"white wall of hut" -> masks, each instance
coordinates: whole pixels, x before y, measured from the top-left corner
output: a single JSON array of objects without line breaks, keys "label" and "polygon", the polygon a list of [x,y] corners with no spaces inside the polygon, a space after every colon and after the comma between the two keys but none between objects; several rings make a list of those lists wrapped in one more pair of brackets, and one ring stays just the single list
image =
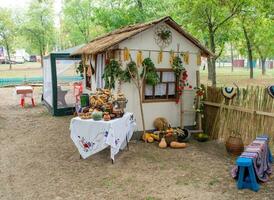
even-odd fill
[{"label": "white wall of hut", "polygon": [[[196,85],[196,71],[200,69],[197,65],[197,56],[200,52],[200,49],[179,33],[177,31],[170,27],[172,34],[172,42],[170,45],[163,49],[163,61],[159,65],[157,61],[160,49],[154,39],[154,32],[155,26],[130,38],[118,44],[115,48],[124,49],[125,47],[129,49],[137,49],[142,51],[143,58],[150,57],[157,68],[172,68],[169,61],[170,55],[169,51],[177,51],[179,46],[179,52],[189,52],[189,64],[183,63],[183,64],[187,71],[189,84],[193,86],[193,89]],[[143,103],[145,121],[146,129],[154,129],[153,124],[154,119],[158,117],[165,117],[170,123],[172,127],[179,126],[180,124],[180,105],[174,102],[163,102]],[[137,123],[138,130],[142,130],[142,123],[139,105],[139,99],[136,86],[132,83],[122,83],[122,91],[128,100],[126,111],[134,113]],[[183,124],[186,126],[191,126],[195,124],[195,114],[193,106],[195,94],[194,89],[184,90],[183,98],[185,111]],[[119,57],[119,51],[116,51],[115,55],[115,59],[120,60],[122,63],[123,68],[125,68],[128,62],[123,61],[123,52]],[[137,51],[132,50],[130,53],[133,60],[136,61],[136,57]],[[92,77],[92,90],[95,91],[95,77]],[[116,83],[114,94],[118,87],[118,83]],[[162,24],[158,24],[157,26]]]}]

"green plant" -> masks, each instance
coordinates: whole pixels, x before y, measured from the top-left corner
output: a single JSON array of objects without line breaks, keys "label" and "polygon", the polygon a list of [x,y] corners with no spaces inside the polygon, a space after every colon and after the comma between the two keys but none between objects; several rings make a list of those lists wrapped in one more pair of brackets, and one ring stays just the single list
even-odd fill
[{"label": "green plant", "polygon": [[160,79],[160,78],[157,72],[154,64],[150,58],[145,58],[142,63],[143,69],[141,75],[141,77],[143,77],[145,72],[146,72],[145,77],[146,83],[149,85],[155,85],[159,83]]},{"label": "green plant", "polygon": [[112,87],[114,90],[115,86],[115,79],[119,78],[120,76],[123,72],[119,63],[115,60],[110,60],[110,62],[106,65],[103,76],[101,77],[104,79],[105,83],[105,88],[111,89]]},{"label": "green plant", "polygon": [[127,68],[121,73],[119,78],[120,78],[121,81],[125,82],[129,82],[131,81],[131,77],[130,73],[132,73],[133,77],[135,77],[137,75],[138,71],[136,63],[133,61],[132,61],[127,64]]}]

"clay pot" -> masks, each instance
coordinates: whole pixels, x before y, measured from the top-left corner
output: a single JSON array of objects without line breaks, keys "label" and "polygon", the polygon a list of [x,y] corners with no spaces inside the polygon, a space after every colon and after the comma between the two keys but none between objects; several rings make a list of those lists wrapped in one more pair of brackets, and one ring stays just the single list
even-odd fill
[{"label": "clay pot", "polygon": [[105,112],[103,117],[104,121],[108,121],[111,120],[110,114],[107,112]]},{"label": "clay pot", "polygon": [[237,156],[241,154],[244,150],[244,146],[243,142],[241,138],[237,137],[230,136],[227,140],[225,145],[226,147],[227,152],[233,155]]}]

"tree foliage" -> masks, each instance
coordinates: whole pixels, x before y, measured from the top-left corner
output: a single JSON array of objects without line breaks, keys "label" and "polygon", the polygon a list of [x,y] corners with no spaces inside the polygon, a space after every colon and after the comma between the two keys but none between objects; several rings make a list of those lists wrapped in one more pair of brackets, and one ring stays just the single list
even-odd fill
[{"label": "tree foliage", "polygon": [[[50,0],[46,0],[42,1],[38,0],[32,0],[32,1],[28,10],[24,17],[23,21],[21,21],[21,32],[26,38],[29,42],[33,51],[40,54],[41,58],[48,52],[52,50],[54,46],[55,36],[54,20],[53,7],[53,2]],[[43,61],[42,64],[43,67]]]},{"label": "tree foliage", "polygon": [[[1,44],[6,48],[8,56],[9,62],[11,59],[11,52],[13,48],[15,35],[16,35],[16,27],[13,20],[11,11],[3,8],[0,8],[0,44]],[[10,70],[12,66],[10,61],[10,63]]]},{"label": "tree foliage", "polygon": [[[224,50],[228,45],[237,48],[238,52],[252,60],[258,58],[261,60],[262,65],[266,59],[272,58],[274,53],[273,50],[273,11],[274,5],[273,1],[259,0],[171,0],[99,0],[95,1],[89,0],[64,0],[61,13],[56,17],[53,12],[53,0],[32,0],[28,10],[23,16],[20,22],[21,31],[19,36],[16,36],[15,26],[12,17],[8,17],[8,11],[2,10],[0,15],[3,19],[0,23],[7,23],[5,28],[10,29],[9,33],[10,37],[9,43],[11,44],[15,41],[20,41],[21,37],[25,37],[27,42],[24,45],[29,47],[33,53],[38,53],[43,56],[47,51],[51,51],[55,49],[62,49],[88,42],[99,35],[130,24],[145,22],[165,16],[169,15],[184,28],[197,38],[216,55],[208,61],[209,78],[215,86],[216,80],[215,63],[217,58],[223,54]],[[54,18],[60,25],[54,25]],[[21,43],[26,42],[23,39]]]}]

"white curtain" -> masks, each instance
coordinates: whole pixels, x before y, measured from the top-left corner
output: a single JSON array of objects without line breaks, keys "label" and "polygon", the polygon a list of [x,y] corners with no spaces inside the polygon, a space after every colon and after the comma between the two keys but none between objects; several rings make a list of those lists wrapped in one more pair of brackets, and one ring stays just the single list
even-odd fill
[{"label": "white curtain", "polygon": [[104,81],[102,77],[102,76],[104,72],[105,64],[105,54],[98,54],[97,56],[95,69],[96,71],[96,87],[99,88],[104,88]]},{"label": "white curtain", "polygon": [[149,85],[146,85],[145,88],[145,96],[152,96],[153,94],[153,86]]},{"label": "white curtain", "polygon": [[[162,83],[157,84],[155,87],[155,96],[161,96],[166,95],[167,84],[165,83],[169,82],[168,85],[168,95],[175,95],[175,83],[171,83],[173,82],[177,81],[176,80],[174,72],[162,72]],[[145,96],[152,96],[153,94],[153,86],[147,85],[145,87]],[[160,74],[158,71],[158,75],[160,76]]]},{"label": "white curtain", "polygon": [[158,84],[155,86],[155,96],[161,96],[166,95],[166,84],[160,84],[162,83]]},{"label": "white curtain", "polygon": [[175,82],[176,80],[174,72],[163,72],[162,75],[162,82]]}]

